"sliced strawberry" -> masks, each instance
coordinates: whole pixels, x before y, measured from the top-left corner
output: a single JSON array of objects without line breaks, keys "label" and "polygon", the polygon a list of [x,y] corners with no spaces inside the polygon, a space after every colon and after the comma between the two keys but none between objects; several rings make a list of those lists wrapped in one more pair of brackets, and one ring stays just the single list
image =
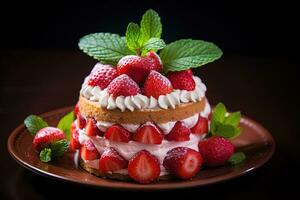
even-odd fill
[{"label": "sliced strawberry", "polygon": [[119,142],[123,142],[128,143],[130,141],[131,137],[131,133],[122,127],[123,126],[118,125],[114,125],[110,127],[109,127],[106,131],[104,135],[106,139],[113,141]]},{"label": "sliced strawberry", "polygon": [[77,115],[77,125],[79,129],[81,129],[85,128],[86,124],[86,121],[84,117],[79,113]]},{"label": "sliced strawberry", "polygon": [[128,168],[128,175],[134,180],[140,183],[146,184],[154,181],[159,177],[160,173],[160,164],[158,160],[155,156],[151,154],[147,151],[146,150],[142,150],[134,155],[129,161]]},{"label": "sliced strawberry", "polygon": [[100,155],[95,146],[92,142],[91,140],[87,140],[82,146],[81,144],[80,154],[82,159],[87,160],[92,160],[99,159],[100,157]]},{"label": "sliced strawberry", "polygon": [[177,121],[175,125],[170,132],[170,133],[165,136],[166,139],[170,141],[188,141],[190,138],[190,133],[191,133],[190,129],[185,126],[182,122],[178,121]]},{"label": "sliced strawberry", "polygon": [[86,135],[91,136],[95,136],[97,135],[102,136],[103,134],[99,129],[96,124],[97,123],[95,119],[91,118],[88,118],[87,121],[85,129],[86,131]]},{"label": "sliced strawberry", "polygon": [[144,84],[144,86],[143,91],[145,95],[149,97],[152,96],[157,99],[160,95],[164,95],[172,92],[173,90],[172,84],[171,83],[167,78],[158,72],[153,70],[151,70]]},{"label": "sliced strawberry", "polygon": [[89,76],[88,85],[93,86],[99,86],[102,90],[106,88],[110,83],[110,82],[118,76],[117,70],[112,66],[110,65],[104,65],[100,63],[97,63],[91,72],[91,73]]},{"label": "sliced strawberry", "polygon": [[113,95],[113,97],[122,96],[132,96],[142,92],[141,91],[139,87],[135,81],[125,74],[123,74],[114,79],[108,86],[107,89],[108,93]]},{"label": "sliced strawberry", "polygon": [[99,161],[99,169],[101,173],[107,174],[118,170],[127,168],[128,162],[128,161],[119,154],[114,148],[110,147],[108,149],[107,147],[101,156],[101,157]]},{"label": "sliced strawberry", "polygon": [[147,57],[142,57],[134,55],[129,55],[124,57],[119,61],[117,66],[117,70],[119,74],[126,74],[139,84],[144,82],[144,81],[148,75],[151,70],[155,70],[159,72],[162,70],[162,65],[160,61],[159,57],[156,53],[152,52],[150,52],[145,56]]},{"label": "sliced strawberry", "polygon": [[79,133],[77,128],[76,127],[75,123],[73,121],[72,126],[74,128],[71,128],[70,143],[70,150],[71,152],[75,152],[77,150],[75,149],[80,149],[80,145],[81,146],[79,142]]},{"label": "sliced strawberry", "polygon": [[151,123],[149,123],[141,125],[133,135],[133,140],[139,142],[147,144],[161,144],[164,135],[161,132],[155,125]]},{"label": "sliced strawberry", "polygon": [[197,175],[200,170],[202,163],[202,157],[200,153],[192,149],[185,147],[177,147],[167,152],[167,156],[164,158],[163,165],[169,172],[179,178],[184,179],[189,179]]},{"label": "sliced strawberry", "polygon": [[195,126],[191,128],[191,132],[195,134],[203,134],[208,133],[208,120],[205,118],[199,115],[198,121],[197,122]]},{"label": "sliced strawberry", "polygon": [[74,114],[76,117],[79,112],[79,103],[78,101],[74,108]]},{"label": "sliced strawberry", "polygon": [[36,151],[40,151],[44,148],[49,146],[51,144],[63,139],[66,139],[65,135],[60,129],[52,127],[46,127],[41,129],[36,133],[36,134],[33,140],[33,147]]},{"label": "sliced strawberry", "polygon": [[189,69],[190,70],[186,70],[175,72],[168,72],[167,76],[169,80],[170,80],[172,84],[174,89],[177,89],[190,91],[194,90],[196,85],[194,80],[193,77],[192,71]]}]

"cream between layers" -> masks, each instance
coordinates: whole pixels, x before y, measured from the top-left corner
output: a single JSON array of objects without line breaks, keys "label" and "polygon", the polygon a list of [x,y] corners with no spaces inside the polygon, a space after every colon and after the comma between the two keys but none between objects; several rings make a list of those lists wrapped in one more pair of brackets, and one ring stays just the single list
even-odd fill
[{"label": "cream between layers", "polygon": [[160,108],[164,109],[173,108],[181,103],[196,102],[201,100],[205,95],[206,90],[206,86],[202,83],[200,78],[196,76],[192,76],[196,84],[195,90],[191,91],[181,90],[175,89],[173,92],[166,95],[160,95],[158,99],[151,97],[150,98],[141,94],[136,94],[138,95],[123,97],[125,96],[119,96],[115,99],[108,93],[106,89],[102,90],[99,86],[93,87],[88,85],[88,77],[86,77],[83,84],[81,89],[80,94],[91,101],[98,102],[102,108],[107,108],[108,110],[119,109],[122,111],[128,110],[133,111],[136,109],[149,109]]}]

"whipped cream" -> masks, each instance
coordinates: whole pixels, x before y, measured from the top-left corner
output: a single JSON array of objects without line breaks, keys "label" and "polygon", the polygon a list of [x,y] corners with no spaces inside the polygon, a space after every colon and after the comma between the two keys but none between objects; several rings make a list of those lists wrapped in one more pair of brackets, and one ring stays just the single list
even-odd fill
[{"label": "whipped cream", "polygon": [[[133,141],[129,141],[128,143],[118,142],[111,141],[99,136],[94,137],[90,137],[84,134],[84,129],[79,131],[79,141],[81,144],[90,139],[93,143],[101,155],[107,147],[112,147],[118,151],[121,156],[128,160],[135,154],[140,151],[145,149],[155,156],[156,156],[160,163],[161,171],[161,175],[168,174],[162,164],[165,157],[168,151],[176,147],[187,147],[198,151],[198,145],[199,141],[205,137],[205,134],[201,135],[191,134],[189,141],[178,142],[174,142],[165,140],[163,140],[161,144],[145,144]],[[86,164],[92,168],[99,169],[99,163],[96,159],[92,161],[85,161]],[[121,170],[116,172],[118,173],[127,174],[127,170]]]},{"label": "whipped cream", "polygon": [[117,98],[113,98],[107,91],[107,89],[101,90],[101,88],[97,86],[93,87],[88,85],[88,77],[85,78],[84,82],[80,91],[80,94],[86,98],[92,101],[99,103],[100,106],[109,110],[119,109],[123,112],[127,109],[133,111],[136,109],[154,109],[159,108],[163,109],[174,108],[178,105],[182,103],[195,102],[200,101],[205,95],[206,90],[206,86],[202,82],[200,78],[196,76],[193,76],[196,86],[193,91],[181,90],[176,89],[172,92],[168,94],[164,95],[160,95],[158,99],[151,97],[150,98],[146,96],[141,94],[136,94],[138,95],[123,97],[125,96],[118,96]]}]

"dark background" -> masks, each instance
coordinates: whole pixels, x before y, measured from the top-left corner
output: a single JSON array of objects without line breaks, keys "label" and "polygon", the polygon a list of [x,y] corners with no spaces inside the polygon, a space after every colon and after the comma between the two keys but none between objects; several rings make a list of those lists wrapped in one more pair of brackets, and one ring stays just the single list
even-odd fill
[{"label": "dark background", "polygon": [[[167,43],[182,38],[191,38],[212,41],[223,50],[224,56],[218,61],[196,70],[195,73],[201,77],[208,87],[208,97],[213,105],[222,100],[232,110],[241,110],[244,114],[253,118],[265,126],[272,134],[276,141],[276,151],[273,157],[266,165],[252,173],[234,180],[201,188],[174,191],[163,194],[186,198],[252,199],[257,198],[271,199],[290,196],[296,193],[297,184],[293,183],[299,176],[299,107],[298,94],[299,78],[297,57],[299,52],[297,27],[299,23],[297,6],[288,1],[279,2],[257,1],[221,2],[184,0],[186,1],[101,1],[61,2],[56,4],[50,1],[41,1],[36,3],[11,1],[5,5],[1,5],[0,50],[0,118],[1,136],[0,145],[2,156],[0,156],[0,199],[49,199],[85,195],[96,196],[109,195],[114,196],[119,194],[139,198],[139,194],[104,191],[60,182],[39,176],[20,167],[8,154],[6,144],[9,133],[31,113],[38,114],[76,103],[83,77],[87,75],[96,61],[81,53],[77,46],[78,39],[86,34],[94,32],[111,32],[123,35],[129,22],[139,22],[142,15],[149,7],[154,9],[161,15],[163,26],[163,37]],[[162,194],[152,193],[147,195],[157,196]]]}]

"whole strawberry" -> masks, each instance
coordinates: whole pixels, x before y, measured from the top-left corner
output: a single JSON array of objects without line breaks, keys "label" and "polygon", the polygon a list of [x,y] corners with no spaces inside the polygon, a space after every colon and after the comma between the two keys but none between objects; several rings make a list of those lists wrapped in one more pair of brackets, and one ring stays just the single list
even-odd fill
[{"label": "whole strawberry", "polygon": [[172,84],[171,83],[167,78],[158,72],[153,70],[151,70],[146,80],[145,81],[143,89],[144,94],[149,97],[152,96],[157,99],[160,95],[164,95],[172,92],[173,90]]},{"label": "whole strawberry", "polygon": [[213,136],[204,141],[200,141],[198,147],[199,147],[199,151],[203,157],[204,163],[205,165],[213,167],[224,165],[232,155],[234,152],[234,147],[232,143],[228,140],[222,137],[218,136]]},{"label": "whole strawberry", "polygon": [[146,56],[147,57],[142,57],[134,55],[129,55],[124,57],[119,61],[117,66],[117,70],[119,74],[126,74],[133,79],[136,83],[140,84],[143,83],[146,78],[151,70],[155,70],[159,72],[162,70],[162,65],[158,55],[157,54],[153,52],[149,52]]},{"label": "whole strawberry", "polygon": [[174,89],[177,89],[191,91],[195,89],[195,85],[196,85],[194,80],[193,77],[192,71],[189,69],[190,70],[186,70],[175,72],[168,72],[167,76],[169,80],[170,80],[172,84]]},{"label": "whole strawberry", "polygon": [[41,129],[36,133],[36,134],[33,140],[33,146],[35,150],[39,152],[40,151],[44,148],[49,146],[49,145],[54,143],[63,139],[66,139],[65,135],[60,129],[52,127],[46,127]]},{"label": "whole strawberry", "polygon": [[124,74],[122,74],[116,78],[108,85],[107,90],[109,94],[113,95],[113,97],[122,96],[132,96],[142,92],[141,91],[139,87],[135,81],[131,79],[128,75]]},{"label": "whole strawberry", "polygon": [[113,66],[109,65],[104,65],[100,63],[97,63],[91,72],[91,73],[89,76],[88,85],[93,86],[98,86],[102,89],[105,89],[113,79],[115,79],[118,75],[117,71]]}]

